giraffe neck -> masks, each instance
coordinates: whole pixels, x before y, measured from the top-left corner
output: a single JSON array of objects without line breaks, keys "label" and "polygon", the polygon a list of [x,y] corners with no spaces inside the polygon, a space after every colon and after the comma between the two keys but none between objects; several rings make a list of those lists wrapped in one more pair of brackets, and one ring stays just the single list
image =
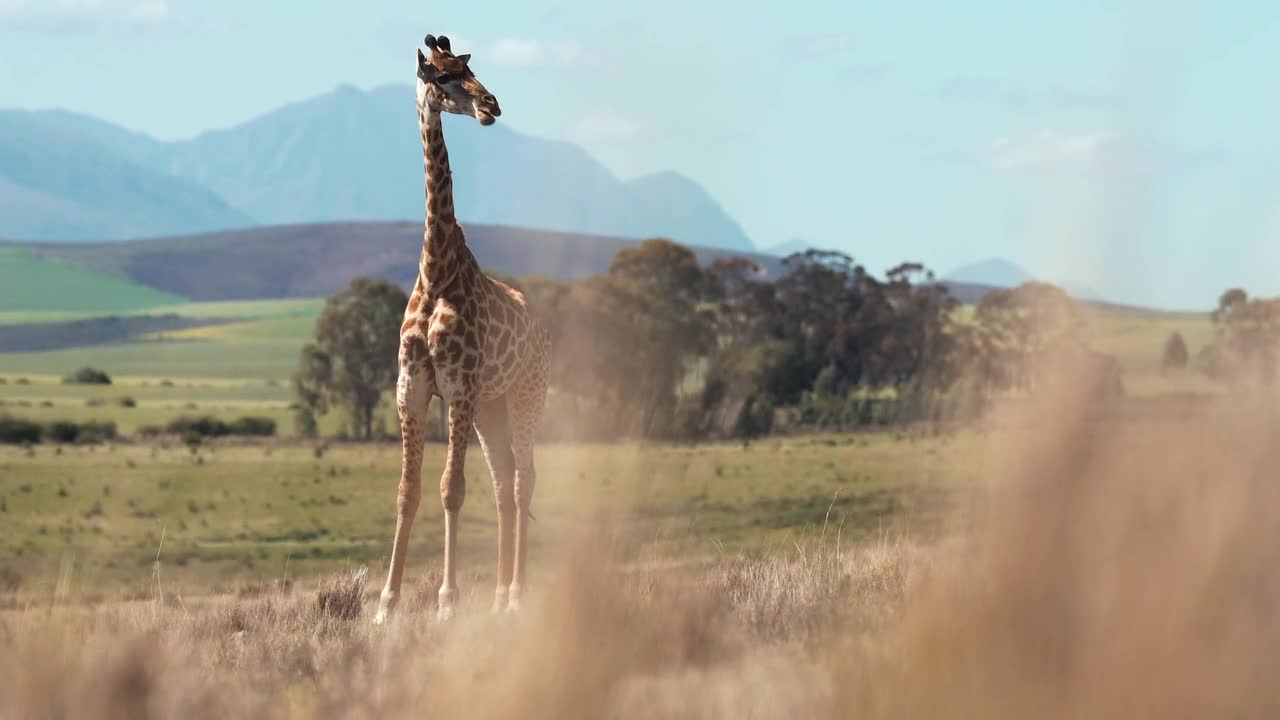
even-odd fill
[{"label": "giraffe neck", "polygon": [[420,262],[420,279],[429,286],[442,287],[455,275],[463,255],[463,237],[456,220],[453,199],[453,186],[448,154],[443,133],[440,113],[424,108],[420,103],[419,118],[423,145],[426,194],[426,221],[423,250]]}]

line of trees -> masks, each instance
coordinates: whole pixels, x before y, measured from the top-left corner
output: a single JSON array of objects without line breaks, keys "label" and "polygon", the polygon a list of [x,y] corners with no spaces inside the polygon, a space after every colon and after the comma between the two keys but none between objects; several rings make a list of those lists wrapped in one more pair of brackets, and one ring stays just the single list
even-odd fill
[{"label": "line of trees", "polygon": [[[1065,365],[1100,367],[1098,392],[1122,393],[1119,364],[1084,347],[1081,318],[1073,302],[1057,287],[1039,283],[988,293],[973,310],[963,309],[925,267],[906,262],[877,277],[842,252],[810,251],[787,257],[781,277],[767,278],[747,259],[726,259],[703,268],[689,249],[658,238],[618,252],[606,275],[570,282],[533,277],[514,282],[554,337],[554,361],[544,432],[553,437],[603,440],[631,437],[686,440],[754,436],[782,430],[846,427],[963,417],[979,413],[993,394],[1037,386],[1047,359],[1070,360]],[[374,411],[394,383],[398,329],[406,299],[401,289],[387,282],[358,279],[345,291],[329,299],[318,322],[316,340],[304,348],[294,380],[299,431],[315,433],[316,416],[333,408],[345,411],[353,436],[374,435]]]}]

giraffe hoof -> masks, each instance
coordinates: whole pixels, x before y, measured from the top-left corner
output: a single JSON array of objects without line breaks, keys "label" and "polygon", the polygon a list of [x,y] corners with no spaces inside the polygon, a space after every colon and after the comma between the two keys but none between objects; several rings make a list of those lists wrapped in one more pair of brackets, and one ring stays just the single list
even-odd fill
[{"label": "giraffe hoof", "polygon": [[392,612],[396,604],[397,597],[393,594],[383,593],[380,599],[378,610],[374,617],[373,622],[376,625],[384,625],[388,622]]},{"label": "giraffe hoof", "polygon": [[495,599],[492,608],[492,614],[498,614],[503,612],[509,607],[507,590],[503,589],[497,591],[495,594]]},{"label": "giraffe hoof", "polygon": [[455,606],[457,594],[457,590],[453,588],[441,588],[438,595],[437,621],[442,622],[446,622],[452,619],[455,613]]}]

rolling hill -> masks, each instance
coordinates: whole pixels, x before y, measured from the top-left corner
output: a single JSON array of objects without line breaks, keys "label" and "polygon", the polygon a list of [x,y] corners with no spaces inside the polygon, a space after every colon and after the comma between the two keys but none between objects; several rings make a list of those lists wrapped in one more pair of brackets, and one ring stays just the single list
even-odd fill
[{"label": "rolling hill", "polygon": [[[0,138],[0,210],[0,237],[39,241],[115,240],[249,226],[350,221],[407,221],[421,218],[423,201],[421,148],[411,86],[391,86],[365,91],[344,85],[336,91],[282,108],[232,128],[208,132],[186,141],[162,142],[89,116],[60,111],[0,113],[0,129],[22,128],[8,143]],[[750,251],[753,245],[740,226],[694,181],[669,171],[622,182],[577,145],[520,134],[501,122],[485,129],[469,118],[449,117],[445,119],[460,218],[469,223],[543,228],[555,231],[637,238],[662,235],[687,244]],[[115,179],[124,187],[145,187],[147,198],[173,196],[181,202],[125,203],[113,200],[88,205],[94,189]],[[23,209],[37,190],[49,196],[48,209],[30,216]],[[79,199],[85,206],[52,202],[68,197]],[[222,216],[196,203],[196,198],[222,210]],[[49,176],[30,182],[35,169]]]},{"label": "rolling hill", "polygon": [[[205,301],[325,297],[343,288],[357,275],[387,279],[408,286],[415,277],[422,240],[422,223],[349,222],[266,227],[182,237],[167,237],[115,243],[10,245],[10,253],[19,248],[43,260],[75,266],[191,299]],[[467,224],[467,244],[485,269],[512,276],[540,275],[565,281],[605,273],[615,253],[636,241],[625,238],[542,231],[491,225]],[[780,259],[771,256],[747,254],[774,277],[780,270]],[[738,253],[716,248],[693,248],[703,263]]]},{"label": "rolling hill", "polygon": [[184,298],[124,278],[82,267],[35,256],[30,251],[12,246],[0,246],[0,311],[89,311],[97,313],[117,313],[182,303]]}]

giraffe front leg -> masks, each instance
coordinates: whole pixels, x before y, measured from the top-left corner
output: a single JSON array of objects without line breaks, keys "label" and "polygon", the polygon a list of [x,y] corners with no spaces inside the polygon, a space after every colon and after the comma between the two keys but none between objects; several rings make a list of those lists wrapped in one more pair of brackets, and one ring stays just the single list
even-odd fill
[{"label": "giraffe front leg", "polygon": [[445,540],[444,579],[439,591],[437,618],[445,622],[454,616],[457,596],[456,571],[457,539],[460,512],[465,499],[465,458],[470,432],[472,428],[475,402],[473,398],[463,396],[451,400],[449,407],[448,451],[440,488],[442,504],[445,512]]},{"label": "giraffe front leg", "polygon": [[386,583],[380,597],[379,608],[373,622],[384,624],[398,603],[411,529],[420,502],[422,461],[427,414],[433,390],[430,375],[424,368],[411,366],[402,368],[397,383],[397,403],[402,435],[402,471],[398,489],[396,507],[396,524],[390,566]]}]

